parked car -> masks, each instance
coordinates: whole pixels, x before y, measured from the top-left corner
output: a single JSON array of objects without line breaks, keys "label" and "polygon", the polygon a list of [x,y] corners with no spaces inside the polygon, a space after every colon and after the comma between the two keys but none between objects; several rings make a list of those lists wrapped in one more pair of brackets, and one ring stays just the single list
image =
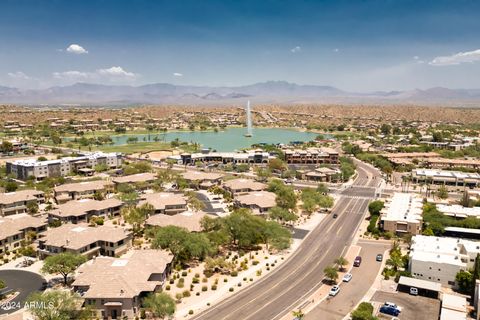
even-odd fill
[{"label": "parked car", "polygon": [[349,282],[352,278],[353,277],[351,273],[347,273],[343,276],[342,281],[345,282]]},{"label": "parked car", "polygon": [[395,304],[396,303],[386,301],[384,304],[384,306],[392,307],[398,309],[401,313],[402,309],[402,308]]},{"label": "parked car", "polygon": [[353,266],[355,267],[359,267],[362,261],[362,260],[361,256],[357,256],[354,261]]},{"label": "parked car", "polygon": [[336,296],[340,290],[340,287],[338,285],[334,285],[331,289],[329,293],[330,296]]},{"label": "parked car", "polygon": [[398,316],[400,312],[398,309],[391,307],[383,305],[384,306],[381,306],[379,311],[382,313],[394,316]]},{"label": "parked car", "polygon": [[381,262],[383,259],[383,254],[377,254],[376,259],[376,261]]},{"label": "parked car", "polygon": [[418,289],[414,287],[411,287],[410,290],[410,294],[416,296],[418,295]]}]

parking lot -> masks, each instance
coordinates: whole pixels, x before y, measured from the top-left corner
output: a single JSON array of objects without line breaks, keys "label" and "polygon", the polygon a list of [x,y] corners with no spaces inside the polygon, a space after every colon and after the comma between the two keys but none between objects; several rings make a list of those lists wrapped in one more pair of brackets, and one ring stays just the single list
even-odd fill
[{"label": "parking lot", "polygon": [[[377,291],[371,300],[375,307],[375,310],[378,311],[380,305],[387,301],[395,303],[402,308],[402,311],[398,317],[401,320],[436,320],[439,318],[440,306],[440,300],[419,296],[414,296],[401,292],[396,292],[394,293]],[[391,316],[380,314],[378,315],[382,315],[381,319],[390,319]]]},{"label": "parking lot", "polygon": [[23,304],[30,293],[41,290],[46,282],[44,278],[38,274],[32,272],[20,270],[0,270],[0,277],[6,284],[8,288],[15,292],[20,292],[13,300],[9,305],[13,306],[15,307],[11,309],[7,308],[0,308],[0,315],[11,313],[18,310],[17,307],[23,307]]}]

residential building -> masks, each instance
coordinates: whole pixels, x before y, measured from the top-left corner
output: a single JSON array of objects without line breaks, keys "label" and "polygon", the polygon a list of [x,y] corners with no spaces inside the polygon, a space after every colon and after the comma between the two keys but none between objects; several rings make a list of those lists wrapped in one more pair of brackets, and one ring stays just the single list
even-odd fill
[{"label": "residential building", "polygon": [[136,185],[136,189],[148,189],[150,185],[150,183],[154,182],[157,178],[155,174],[153,173],[147,172],[145,173],[141,173],[130,175],[114,178],[113,181],[116,187],[121,184],[134,184]]},{"label": "residential building", "polygon": [[305,180],[321,182],[330,182],[337,181],[341,175],[340,171],[337,169],[332,169],[325,167],[319,167],[314,170],[310,171],[307,172],[302,175]]},{"label": "residential building", "polygon": [[239,207],[249,208],[255,213],[259,214],[263,214],[272,208],[276,206],[276,194],[271,192],[265,191],[260,191],[256,192],[251,192],[244,194],[236,196],[234,200],[235,205]]},{"label": "residential building", "polygon": [[75,224],[81,222],[88,222],[92,216],[101,217],[109,217],[119,215],[122,207],[124,203],[116,198],[111,198],[109,199],[99,201],[91,199],[74,200],[58,205],[58,207],[48,212],[49,220],[58,220],[64,222],[70,222]]},{"label": "residential building", "polygon": [[467,187],[478,187],[480,184],[480,174],[476,173],[469,173],[457,171],[436,170],[432,169],[413,169],[411,176],[413,182],[418,183],[422,183],[442,185],[464,186]]},{"label": "residential building", "polygon": [[397,234],[409,234],[416,235],[421,233],[422,225],[422,205],[423,207],[422,199],[416,195],[407,193],[397,193],[399,192],[393,194],[392,198],[385,201],[384,207],[381,211],[380,225],[381,229]]},{"label": "residential building", "polygon": [[113,183],[109,181],[101,180],[96,180],[85,182],[73,183],[61,185],[54,188],[54,198],[57,203],[63,203],[67,201],[93,198],[96,193],[105,194],[113,190]]},{"label": "residential building", "polygon": [[28,232],[31,231],[37,233],[37,234],[46,231],[47,227],[47,223],[43,218],[33,217],[25,213],[19,214],[0,218],[0,254],[3,254],[7,251],[12,251],[20,248],[21,242],[25,240]]},{"label": "residential building", "polygon": [[232,195],[246,193],[256,191],[261,191],[266,189],[267,185],[263,183],[255,181],[256,180],[250,179],[241,178],[237,179],[232,179],[224,182],[223,184],[223,188],[231,193]]},{"label": "residential building", "polygon": [[455,287],[455,276],[461,270],[468,270],[474,267],[475,258],[480,251],[480,242],[473,241],[456,238],[440,237],[417,235],[412,238],[409,257],[409,270],[414,277],[420,279],[438,282],[445,286]]},{"label": "residential building", "polygon": [[85,223],[73,224],[68,223],[56,228],[49,229],[42,238],[38,240],[38,249],[39,253],[42,258],[64,252],[70,252],[87,256],[89,258],[99,255],[110,256],[118,256],[126,252],[132,246],[132,233],[119,226],[108,226],[104,225],[93,227]]},{"label": "residential building", "polygon": [[75,292],[79,293],[84,298],[84,305],[88,306],[97,311],[102,319],[132,319],[139,314],[143,299],[149,294],[161,291],[167,277],[171,270],[171,265],[173,257],[170,253],[160,250],[134,250],[122,258],[98,257],[81,266],[78,270],[76,278],[72,285]]},{"label": "residential building", "polygon": [[72,173],[77,173],[84,169],[91,169],[98,165],[105,165],[109,168],[117,168],[121,166],[123,157],[121,153],[110,153],[96,152],[94,153],[85,153],[76,157],[66,157],[59,159],[43,161],[39,161],[35,159],[8,161],[6,163],[6,169],[8,174],[13,174],[15,178],[22,180],[26,180],[31,177],[40,180],[51,177],[55,177],[66,176]]},{"label": "residential building", "polygon": [[201,220],[208,214],[201,212],[191,212],[188,211],[180,213],[174,215],[158,214],[150,216],[146,221],[146,225],[152,227],[163,227],[172,225],[184,228],[191,232],[198,232],[202,231]]},{"label": "residential building", "polygon": [[336,150],[329,148],[313,148],[301,149],[288,149],[284,150],[285,157],[285,161],[289,164],[338,164],[339,154]]},{"label": "residential building", "polygon": [[189,170],[181,173],[181,176],[188,182],[190,186],[196,188],[207,189],[211,187],[220,183],[223,174],[219,173],[209,172],[197,171]]},{"label": "residential building", "polygon": [[34,190],[28,189],[30,190],[25,190],[7,193],[0,193],[0,216],[5,216],[17,214],[24,213],[28,211],[28,207],[30,203],[35,204],[40,204],[45,202],[44,195],[43,191]]},{"label": "residential building", "polygon": [[142,199],[139,203],[139,205],[146,203],[152,205],[155,210],[155,214],[162,214],[173,215],[187,210],[187,202],[185,196],[182,194],[174,193],[162,192],[160,193],[153,193],[142,195]]}]

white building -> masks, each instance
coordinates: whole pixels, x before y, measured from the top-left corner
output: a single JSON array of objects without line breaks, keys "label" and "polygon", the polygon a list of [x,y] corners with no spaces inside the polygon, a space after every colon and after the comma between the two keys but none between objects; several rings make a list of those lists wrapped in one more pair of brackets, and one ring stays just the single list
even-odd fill
[{"label": "white building", "polygon": [[471,173],[456,171],[441,170],[427,169],[413,169],[412,172],[412,180],[416,183],[421,183],[445,185],[464,186],[468,186],[475,187],[480,184],[480,174],[476,173]]},{"label": "white building", "polygon": [[438,282],[446,286],[455,286],[455,276],[461,270],[468,270],[473,268],[476,256],[480,251],[480,242],[476,242],[457,238],[438,237],[418,235],[412,238],[411,250],[409,256],[409,270],[414,277],[420,279]]},{"label": "white building", "polygon": [[392,197],[385,202],[385,205],[381,212],[381,217],[380,224],[384,231],[388,231],[397,234],[409,234],[416,235],[421,233],[422,219],[422,199],[414,194],[404,193],[395,193]]},{"label": "white building", "polygon": [[39,180],[49,177],[54,177],[65,176],[73,172],[77,172],[82,169],[89,168],[93,168],[97,165],[105,165],[109,168],[117,168],[121,166],[122,162],[122,154],[118,153],[110,153],[97,152],[93,153],[86,153],[77,157],[66,157],[59,159],[43,161],[39,161],[36,159],[18,160],[6,163],[7,174],[13,174],[18,179],[25,180],[30,177],[34,177]]},{"label": "white building", "polygon": [[480,217],[480,207],[464,207],[460,205],[452,205],[438,204],[437,203],[436,208],[445,215],[451,216],[457,218],[478,217],[476,218]]}]

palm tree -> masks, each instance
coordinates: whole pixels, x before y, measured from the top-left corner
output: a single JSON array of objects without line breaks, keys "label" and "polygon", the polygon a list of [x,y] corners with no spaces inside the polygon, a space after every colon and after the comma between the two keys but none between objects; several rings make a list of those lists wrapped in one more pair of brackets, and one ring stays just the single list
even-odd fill
[{"label": "palm tree", "polygon": [[327,266],[324,270],[325,277],[326,277],[330,282],[335,284],[337,279],[338,279],[338,275],[337,268],[336,268],[333,266]]},{"label": "palm tree", "polygon": [[300,308],[299,310],[295,311],[292,312],[292,314],[295,318],[296,319],[301,320],[303,319],[305,315]]},{"label": "palm tree", "polygon": [[335,262],[339,267],[340,271],[344,271],[345,268],[343,267],[345,266],[349,263],[348,262],[344,257],[340,257],[336,259]]}]

